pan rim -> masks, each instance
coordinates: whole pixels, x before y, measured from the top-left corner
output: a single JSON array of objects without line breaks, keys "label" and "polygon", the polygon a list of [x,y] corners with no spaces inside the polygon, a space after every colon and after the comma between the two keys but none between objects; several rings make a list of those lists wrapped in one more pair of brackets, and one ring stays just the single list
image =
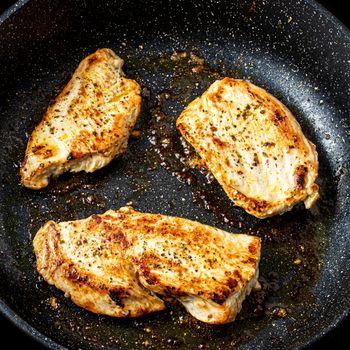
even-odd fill
[{"label": "pan rim", "polygon": [[[0,313],[9,321],[25,334],[47,348],[55,350],[67,350],[69,349],[61,345],[37,330],[37,329],[22,318],[0,297]],[[337,328],[346,318],[350,317],[350,302],[349,307],[335,317],[333,321],[331,322],[320,332],[304,342],[296,348],[298,350],[305,349],[309,346],[314,344],[323,338],[329,333]],[[346,26],[343,22],[334,15],[320,3],[316,0],[301,0],[314,8],[319,13],[334,24],[350,42],[350,28]],[[32,0],[18,0],[0,15],[0,26],[13,15]]]},{"label": "pan rim", "polygon": [[7,320],[17,327],[17,329],[36,341],[40,344],[50,349],[55,350],[69,350],[61,345],[60,345],[40,332],[33,326],[31,325],[12,310],[10,306],[8,305],[0,298],[0,311],[2,315]]},{"label": "pan rim", "polygon": [[31,0],[18,0],[11,6],[1,14],[0,15],[0,25],[2,25],[7,19],[21,8],[27,3]]},{"label": "pan rim", "polygon": [[[330,20],[336,25],[340,27],[342,31],[342,33],[350,39],[350,28],[347,26],[338,18],[331,12],[327,9],[320,3],[316,0],[303,0],[307,3],[325,16]],[[30,0],[26,0],[24,1],[28,1]]]}]

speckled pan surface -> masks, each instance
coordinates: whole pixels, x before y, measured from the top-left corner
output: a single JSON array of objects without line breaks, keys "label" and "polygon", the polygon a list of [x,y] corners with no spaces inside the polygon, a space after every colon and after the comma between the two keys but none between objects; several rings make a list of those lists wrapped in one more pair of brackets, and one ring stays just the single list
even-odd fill
[{"label": "speckled pan surface", "polygon": [[[122,1],[56,1],[33,0],[20,2],[0,19],[0,125],[2,146],[0,152],[0,309],[20,327],[51,348],[120,349],[290,349],[301,348],[329,330],[347,314],[350,306],[349,171],[350,149],[349,145],[350,35],[344,27],[312,1]],[[263,239],[261,274],[262,291],[250,295],[235,323],[222,326],[211,326],[196,321],[178,305],[170,304],[168,311],[136,320],[101,317],[79,309],[54,288],[43,282],[36,273],[32,239],[38,228],[49,219],[66,220],[84,217],[124,205],[131,200],[137,210],[185,217],[235,232],[255,233]],[[281,217],[259,220],[234,207],[211,176],[188,167],[186,161],[194,152],[180,140],[174,121],[185,105],[217,79],[225,75],[247,79],[265,88],[283,101],[294,113],[308,138],[316,144],[320,162],[319,181],[321,198],[315,207],[306,212],[301,204]],[[43,191],[33,191],[20,187],[18,170],[30,132],[41,118],[49,102],[65,84],[81,59],[102,46],[111,48],[126,61],[125,71],[143,86],[143,109],[137,128],[143,132],[140,138],[130,140],[128,153],[94,174],[64,175]],[[176,61],[172,60],[174,50],[186,52],[186,56]],[[198,57],[205,59],[198,74]]]}]

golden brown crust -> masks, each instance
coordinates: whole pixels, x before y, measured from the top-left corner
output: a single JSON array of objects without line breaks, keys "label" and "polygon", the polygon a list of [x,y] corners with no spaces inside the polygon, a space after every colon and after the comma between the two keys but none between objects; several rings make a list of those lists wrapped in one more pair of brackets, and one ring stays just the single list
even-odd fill
[{"label": "golden brown crust", "polygon": [[260,218],[268,217],[291,209],[293,205],[304,200],[309,208],[318,198],[318,187],[315,181],[318,174],[318,166],[317,153],[315,147],[303,134],[300,126],[291,113],[283,104],[266,91],[246,81],[228,78],[213,83],[204,94],[189,104],[181,114],[176,123],[177,127],[183,136],[196,150],[233,202],[237,205],[242,207],[249,213]]},{"label": "golden brown crust", "polygon": [[115,157],[125,151],[129,135],[133,128],[140,110],[141,101],[140,87],[135,81],[125,78],[121,69],[123,62],[111,49],[101,49],[82,60],[71,79],[47,110],[42,120],[37,126],[29,139],[24,160],[20,172],[22,184],[30,188],[37,189],[47,186],[50,175],[57,174],[67,171],[93,171],[100,168],[108,163]]},{"label": "golden brown crust", "polygon": [[[206,305],[200,310],[215,308],[216,314],[209,319],[204,315],[201,319],[211,323],[223,323],[231,321],[239,310],[240,302],[233,306],[226,301],[238,294],[244,296],[250,292],[248,285],[254,282],[257,277],[257,268],[260,257],[260,241],[257,237],[240,234],[235,235],[185,219],[154,214],[139,213],[129,208],[123,208],[118,211],[111,211],[82,220],[59,223],[49,222],[40,229],[34,240],[34,247],[37,258],[37,269],[49,283],[54,284],[70,295],[75,303],[91,311],[120,317],[125,316],[137,316],[158,310],[165,306],[152,293],[175,297],[188,306],[188,300],[201,301]],[[116,285],[108,281],[110,277],[119,281]]]},{"label": "golden brown crust", "polygon": [[[102,237],[91,244],[88,237],[79,236],[77,240],[73,238],[79,226],[70,225],[71,232],[67,235],[66,226],[51,221],[44,225],[35,236],[34,247],[37,259],[37,269],[47,282],[64,291],[66,296],[70,296],[74,303],[92,312],[118,317],[138,317],[148,313],[162,310],[166,307],[163,302],[139,285],[132,267],[120,253],[123,244],[108,235]],[[82,250],[81,254],[71,252],[65,244],[71,244],[66,241],[72,234],[73,250]],[[84,246],[92,244],[84,250]]]}]

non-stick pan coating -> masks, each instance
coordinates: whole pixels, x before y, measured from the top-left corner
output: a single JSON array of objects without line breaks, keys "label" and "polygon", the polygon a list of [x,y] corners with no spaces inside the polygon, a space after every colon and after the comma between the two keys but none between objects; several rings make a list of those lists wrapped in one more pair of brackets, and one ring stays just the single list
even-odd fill
[{"label": "non-stick pan coating", "polygon": [[[0,152],[0,308],[20,326],[51,347],[87,348],[150,349],[292,349],[301,347],[327,331],[346,315],[350,306],[349,251],[349,124],[350,38],[346,29],[327,13],[310,1],[117,1],[34,1],[20,1],[20,8],[0,24],[0,125],[2,146]],[[75,306],[58,291],[41,280],[35,270],[32,238],[40,226],[49,219],[61,221],[80,218],[124,205],[131,200],[139,211],[167,214],[193,219],[231,231],[258,234],[263,240],[261,271],[262,291],[252,294],[244,304],[242,312],[234,323],[221,326],[205,325],[186,314],[181,306],[170,303],[168,311],[135,320],[97,316]],[[215,80],[225,75],[247,79],[265,88],[283,101],[294,113],[308,138],[316,144],[320,163],[319,183],[321,199],[309,212],[301,205],[280,217],[258,220],[232,205],[218,184],[208,175],[189,168],[184,160],[194,152],[182,143],[173,123],[186,104],[202,92]],[[18,172],[29,135],[42,116],[48,104],[65,84],[81,59],[101,47],[110,47],[125,60],[125,72],[143,86],[143,109],[137,128],[143,132],[141,138],[130,140],[128,153],[94,174],[63,175],[43,191],[31,191],[20,186]],[[204,59],[204,66],[199,74],[193,73],[196,56]],[[186,52],[187,56],[177,61],[172,59],[173,51]]]}]

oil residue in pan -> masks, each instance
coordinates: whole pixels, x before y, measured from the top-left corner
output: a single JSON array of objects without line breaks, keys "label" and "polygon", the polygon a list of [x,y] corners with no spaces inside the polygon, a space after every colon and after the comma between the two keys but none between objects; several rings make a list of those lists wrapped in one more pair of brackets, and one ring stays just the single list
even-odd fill
[{"label": "oil residue in pan", "polygon": [[[150,56],[126,57],[126,73],[139,81],[143,88],[143,109],[137,127],[142,133],[129,141],[129,148],[125,155],[94,174],[63,175],[45,191],[35,192],[21,188],[15,197],[8,193],[7,208],[14,208],[26,202],[26,208],[21,219],[9,215],[6,228],[12,232],[19,224],[18,220],[27,220],[28,238],[22,239],[23,245],[16,243],[19,260],[23,259],[23,266],[19,266],[26,274],[23,293],[25,309],[35,311],[31,317],[35,317],[43,331],[54,334],[56,328],[63,334],[67,334],[67,341],[73,337],[91,345],[103,343],[107,346],[121,346],[127,348],[144,347],[158,349],[176,348],[191,349],[222,348],[223,344],[239,345],[253,338],[256,334],[281,318],[285,320],[288,332],[293,332],[302,326],[298,320],[300,314],[313,303],[312,289],[316,282],[322,265],[322,255],[326,242],[326,232],[335,202],[334,183],[325,180],[330,176],[326,159],[320,158],[320,174],[318,182],[321,190],[321,197],[314,209],[305,210],[302,204],[282,216],[259,221],[233,205],[211,174],[202,168],[193,149],[182,140],[175,127],[175,121],[184,106],[201,93],[215,80],[226,75],[245,79],[240,72],[229,70],[219,63],[212,68],[197,54],[186,52]],[[219,227],[232,232],[246,232],[260,236],[264,242],[260,270],[262,290],[251,294],[243,304],[243,309],[233,324],[217,326],[203,324],[187,314],[181,306],[170,300],[168,311],[134,320],[126,319],[121,320],[92,314],[75,306],[58,291],[54,287],[50,287],[36,275],[31,240],[40,225],[49,219],[64,220],[80,218],[112,208],[118,208],[131,200],[136,209],[186,217]],[[156,73],[164,77],[158,88],[153,83],[150,77]],[[39,305],[37,299],[28,297],[35,287],[42,301]],[[51,315],[54,328],[46,330],[47,314]],[[9,178],[12,187],[18,189],[17,179]],[[27,266],[28,254],[34,264]]]}]

